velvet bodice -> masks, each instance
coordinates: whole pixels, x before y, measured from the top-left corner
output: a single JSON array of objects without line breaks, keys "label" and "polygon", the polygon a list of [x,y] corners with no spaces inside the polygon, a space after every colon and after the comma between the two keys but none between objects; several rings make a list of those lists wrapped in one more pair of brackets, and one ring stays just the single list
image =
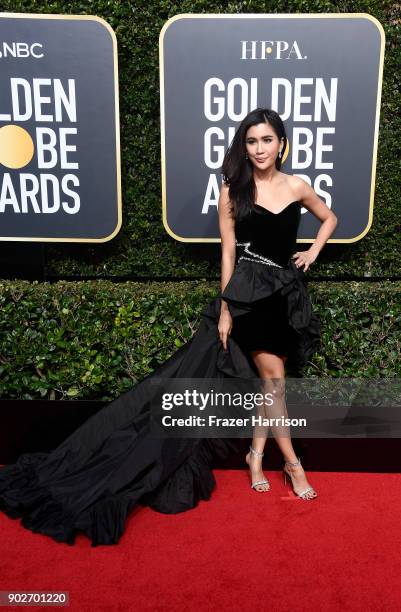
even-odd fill
[{"label": "velvet bodice", "polygon": [[270,259],[282,266],[286,266],[290,260],[291,256],[296,250],[296,241],[299,224],[301,216],[301,205],[299,201],[293,201],[278,213],[274,213],[259,204],[255,204],[251,210],[239,221],[235,222],[235,229],[236,241],[238,246],[243,245],[247,243],[250,250],[257,253],[262,256]]}]

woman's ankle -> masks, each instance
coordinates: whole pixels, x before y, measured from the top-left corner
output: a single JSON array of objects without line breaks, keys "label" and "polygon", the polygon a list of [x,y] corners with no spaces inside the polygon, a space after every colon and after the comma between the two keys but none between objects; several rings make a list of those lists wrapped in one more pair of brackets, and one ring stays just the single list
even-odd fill
[{"label": "woman's ankle", "polygon": [[300,462],[298,457],[294,454],[291,454],[287,456],[285,455],[283,456],[284,458],[285,463],[289,465],[289,467],[292,467],[292,464],[294,464],[298,465]]}]

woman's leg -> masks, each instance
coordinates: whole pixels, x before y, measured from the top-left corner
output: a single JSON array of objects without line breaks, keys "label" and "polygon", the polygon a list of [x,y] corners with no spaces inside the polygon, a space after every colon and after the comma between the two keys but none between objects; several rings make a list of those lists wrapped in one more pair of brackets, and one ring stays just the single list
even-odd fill
[{"label": "woman's leg", "polygon": [[[266,385],[269,387],[270,380],[265,381],[264,379],[277,378],[284,378],[284,363],[285,357],[282,358],[274,354],[263,351],[252,351],[252,355],[260,377],[264,382],[262,383],[263,389],[266,393]],[[262,469],[262,457],[255,454],[249,451],[246,456],[246,461],[249,466],[253,483],[265,479]],[[252,442],[252,448],[259,453],[263,453],[267,437],[269,428],[261,426],[255,427]],[[256,415],[262,418],[267,416],[265,406],[259,406],[258,411]],[[270,486],[265,484],[255,486],[256,491],[262,491],[269,490]]]},{"label": "woman's leg", "polygon": [[[264,391],[272,393],[275,401],[271,407],[263,409],[266,417],[273,418],[288,417],[285,399],[285,370],[284,366],[287,358],[265,351],[253,351],[252,356],[260,377],[263,381],[263,385]],[[280,426],[272,428],[273,434],[285,460],[292,463],[297,462],[297,457],[293,448],[290,432],[289,428]],[[288,467],[293,477],[294,488],[299,492],[304,490],[310,486],[308,482],[304,471],[302,465]],[[263,452],[267,437],[267,433],[258,428],[255,432],[252,442],[253,448],[259,452]],[[256,456],[251,453],[253,458],[248,461],[253,476],[264,476],[261,469],[262,459]],[[308,497],[315,497],[316,493],[311,492],[305,495]]]}]

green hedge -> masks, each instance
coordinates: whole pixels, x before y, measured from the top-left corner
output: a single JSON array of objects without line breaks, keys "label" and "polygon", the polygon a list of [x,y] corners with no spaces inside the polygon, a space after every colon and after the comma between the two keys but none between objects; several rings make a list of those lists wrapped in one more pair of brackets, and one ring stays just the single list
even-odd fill
[{"label": "green hedge", "polygon": [[399,163],[401,142],[400,133],[401,118],[397,112],[401,106],[400,4],[384,0],[368,0],[364,2],[294,1],[258,1],[218,2],[211,0],[195,0],[173,3],[165,0],[128,2],[99,0],[84,2],[6,0],[2,5],[2,11],[97,15],[107,20],[117,33],[119,59],[123,208],[123,226],[118,236],[104,245],[55,244],[46,246],[47,273],[55,275],[86,274],[137,275],[160,276],[219,275],[220,244],[187,244],[175,241],[166,232],[162,224],[161,207],[158,37],[163,24],[172,16],[182,13],[306,13],[366,12],[380,20],[386,32],[386,44],[373,227],[358,243],[327,246],[313,268],[319,274],[355,273],[364,276],[399,274],[399,233],[401,228],[399,202],[400,168]]},{"label": "green hedge", "polygon": [[[0,397],[26,399],[40,398],[55,399],[77,398],[110,400],[129,389],[142,378],[153,371],[196,332],[204,307],[219,293],[218,283],[184,281],[180,283],[117,283],[98,281],[43,283],[23,281],[0,282]],[[309,282],[308,287],[315,310],[321,318],[323,328],[322,349],[305,368],[304,376],[364,377],[401,377],[401,340],[399,332],[401,325],[401,283],[368,283],[364,282],[318,283]]]},{"label": "green hedge", "polygon": [[[401,121],[399,114],[401,91],[400,19],[398,3],[377,0],[345,3],[301,0],[291,2],[243,1],[227,3],[203,0],[186,1],[175,4],[164,0],[127,2],[99,0],[80,2],[6,0],[2,5],[3,12],[90,14],[104,17],[114,29],[118,39],[123,200],[123,227],[115,239],[103,245],[49,244],[45,246],[48,273],[53,275],[90,274],[97,275],[200,276],[199,282],[165,283],[113,283],[104,281],[44,283],[30,283],[26,281],[0,282],[0,398],[95,399],[111,400],[153,371],[196,332],[204,306],[219,292],[218,283],[209,283],[201,277],[220,274],[220,244],[187,244],[175,241],[164,231],[161,216],[159,83],[158,40],[160,29],[169,18],[180,13],[303,13],[367,12],[379,19],[385,29],[386,42],[373,227],[362,240],[353,244],[327,246],[313,266],[313,274],[329,275],[347,273],[365,276],[399,274],[399,234],[401,227],[399,208]],[[401,283],[383,282],[379,284],[371,282],[309,283],[313,304],[323,323],[323,347],[304,371],[306,376],[385,377],[400,376]]]}]

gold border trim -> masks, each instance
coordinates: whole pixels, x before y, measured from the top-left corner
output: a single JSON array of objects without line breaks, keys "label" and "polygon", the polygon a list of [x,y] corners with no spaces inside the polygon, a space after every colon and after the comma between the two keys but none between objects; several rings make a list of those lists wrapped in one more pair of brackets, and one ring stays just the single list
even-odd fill
[{"label": "gold border trim", "polygon": [[[279,18],[299,19],[304,18],[333,18],[337,19],[346,18],[363,18],[369,20],[376,25],[381,37],[380,53],[376,101],[376,110],[373,145],[372,167],[368,223],[365,229],[358,235],[352,238],[336,239],[329,239],[326,243],[352,243],[358,241],[368,233],[373,221],[373,210],[375,186],[377,153],[380,115],[380,107],[382,91],[385,42],[385,31],[379,20],[367,13],[321,13],[299,14],[266,14],[262,13],[232,14],[215,14],[211,13],[199,14],[183,13],[172,17],[164,23],[159,35],[159,64],[161,143],[162,181],[162,214],[163,224],[168,234],[178,241],[188,243],[196,242],[208,243],[220,243],[222,238],[185,238],[176,234],[168,225],[167,221],[166,200],[165,139],[164,86],[164,54],[163,49],[165,32],[172,23],[180,19],[226,18],[239,18],[243,19],[252,18],[266,18],[270,19]],[[296,239],[298,243],[307,243],[314,242],[315,238]]]},{"label": "gold border trim", "polygon": [[116,156],[117,202],[117,224],[112,233],[103,238],[87,239],[56,237],[57,238],[43,237],[0,237],[0,241],[31,242],[69,242],[102,243],[110,241],[120,231],[122,224],[122,200],[121,177],[120,127],[119,114],[118,64],[117,45],[117,39],[114,31],[108,22],[103,18],[93,15],[82,15],[42,14],[18,13],[0,12],[0,18],[50,19],[88,20],[100,22],[109,33],[112,39],[113,49],[114,83],[115,105]]}]

